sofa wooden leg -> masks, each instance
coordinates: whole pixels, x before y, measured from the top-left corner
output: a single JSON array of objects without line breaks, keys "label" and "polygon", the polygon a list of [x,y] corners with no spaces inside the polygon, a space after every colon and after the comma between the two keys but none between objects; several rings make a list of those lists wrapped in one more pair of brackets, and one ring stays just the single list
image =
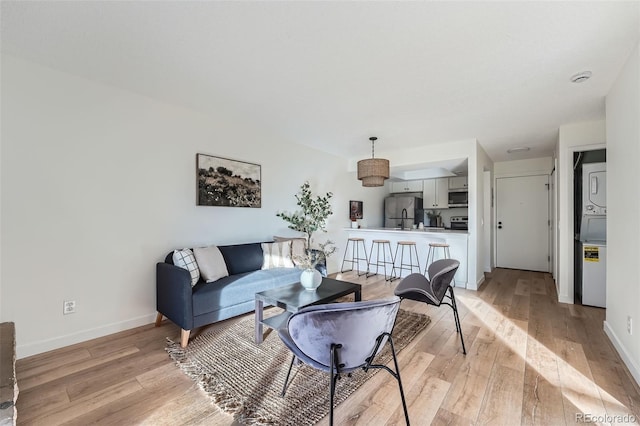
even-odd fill
[{"label": "sofa wooden leg", "polygon": [[181,332],[181,346],[182,348],[186,348],[188,343],[190,332],[190,330],[186,330],[182,329]]},{"label": "sofa wooden leg", "polygon": [[158,312],[155,323],[155,326],[158,327],[160,326],[163,319],[163,314],[162,314]]}]

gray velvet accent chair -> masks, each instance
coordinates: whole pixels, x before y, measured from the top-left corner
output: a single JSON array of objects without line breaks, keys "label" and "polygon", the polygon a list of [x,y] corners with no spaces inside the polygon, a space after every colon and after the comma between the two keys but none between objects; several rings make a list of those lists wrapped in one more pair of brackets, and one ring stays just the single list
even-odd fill
[{"label": "gray velvet accent chair", "polygon": [[[423,275],[418,273],[414,273],[407,276],[400,282],[394,291],[395,295],[403,299],[407,299],[414,300],[437,306],[444,304],[450,306],[453,311],[456,328],[456,332],[460,334],[463,354],[467,355],[455,298],[452,283],[455,274],[460,264],[456,259],[440,259],[428,266],[428,278]],[[443,301],[446,296],[450,301]]]},{"label": "gray velvet accent chair", "polygon": [[[400,298],[394,297],[389,299],[342,303],[333,303],[307,307],[291,315],[285,326],[278,331],[281,340],[291,350],[293,356],[282,392],[284,398],[292,368],[296,359],[314,368],[330,374],[330,424],[333,425],[333,405],[336,383],[342,374],[348,374],[356,370],[383,369],[389,372],[398,382],[406,422],[409,426],[409,418],[395,350],[391,333],[394,326],[400,303]],[[374,363],[374,358],[383,348],[389,342],[396,371],[386,366]]]}]

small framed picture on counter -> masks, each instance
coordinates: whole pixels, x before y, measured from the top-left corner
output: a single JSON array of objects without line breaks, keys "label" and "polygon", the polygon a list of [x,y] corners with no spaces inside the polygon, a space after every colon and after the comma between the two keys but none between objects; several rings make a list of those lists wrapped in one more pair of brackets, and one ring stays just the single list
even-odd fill
[{"label": "small framed picture on counter", "polygon": [[354,201],[352,199],[349,203],[349,214],[351,221],[355,220],[364,218],[363,217],[363,202],[361,201]]}]

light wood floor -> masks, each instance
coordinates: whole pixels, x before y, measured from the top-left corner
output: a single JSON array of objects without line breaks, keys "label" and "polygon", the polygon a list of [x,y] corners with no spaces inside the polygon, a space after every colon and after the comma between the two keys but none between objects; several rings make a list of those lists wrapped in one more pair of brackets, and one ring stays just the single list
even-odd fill
[{"label": "light wood floor", "polygon": [[[558,304],[554,284],[549,274],[501,269],[497,269],[478,292],[456,290],[468,355],[463,357],[450,308],[446,306],[438,308],[410,301],[402,301],[402,308],[429,314],[433,321],[399,356],[401,373],[409,406],[409,414],[413,425],[440,424],[480,424],[503,425],[530,424],[554,425],[582,423],[577,415],[601,416],[632,415],[640,422],[640,393],[603,331],[604,309]],[[166,337],[179,339],[179,328],[165,320],[161,327],[146,326],[20,360],[16,363],[20,392],[18,403],[18,424],[107,424],[234,425],[233,418],[214,407],[203,392],[174,365],[163,349]],[[404,424],[396,382],[381,371],[336,409],[336,424]],[[363,283],[363,300],[391,296],[393,286],[376,277],[367,278],[344,274],[341,278]],[[229,320],[209,327],[226,327],[235,320]]]}]

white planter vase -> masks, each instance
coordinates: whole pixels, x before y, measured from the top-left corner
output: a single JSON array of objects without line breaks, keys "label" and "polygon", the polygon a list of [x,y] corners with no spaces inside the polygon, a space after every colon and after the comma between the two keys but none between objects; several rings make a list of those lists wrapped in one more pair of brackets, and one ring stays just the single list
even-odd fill
[{"label": "white planter vase", "polygon": [[322,280],[322,276],[318,270],[309,268],[310,269],[305,269],[301,272],[300,281],[301,285],[308,291],[315,291],[320,285]]}]

